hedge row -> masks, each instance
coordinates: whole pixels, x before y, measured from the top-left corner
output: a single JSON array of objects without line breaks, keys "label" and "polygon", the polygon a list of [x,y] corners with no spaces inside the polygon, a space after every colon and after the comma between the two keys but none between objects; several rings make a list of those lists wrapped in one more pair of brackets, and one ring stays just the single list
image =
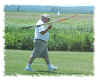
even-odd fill
[{"label": "hedge row", "polygon": [[[83,33],[85,32],[81,32],[81,33],[78,31],[77,31],[73,33],[59,32],[55,33],[57,32],[51,32],[50,34],[50,38],[48,42],[48,49],[51,50],[61,50],[76,51],[93,51],[93,41],[94,41],[93,37],[93,33],[87,32]],[[21,49],[32,50],[33,48],[33,35],[35,34],[26,32],[25,33],[23,32],[6,32],[5,35],[5,48],[10,49]]]}]

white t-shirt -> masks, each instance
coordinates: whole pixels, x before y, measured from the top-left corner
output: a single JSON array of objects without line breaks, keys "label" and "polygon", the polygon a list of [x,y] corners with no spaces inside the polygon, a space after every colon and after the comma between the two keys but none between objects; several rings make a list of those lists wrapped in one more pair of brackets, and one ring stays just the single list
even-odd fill
[{"label": "white t-shirt", "polygon": [[[44,24],[45,23],[41,20],[39,20],[36,24],[35,30],[35,34],[34,39],[38,39],[45,40],[45,41],[49,40],[49,32],[47,32],[43,35],[39,32],[41,32],[47,29],[46,28],[44,25],[42,25],[40,24]],[[41,26],[37,26],[39,25],[41,25]]]}]

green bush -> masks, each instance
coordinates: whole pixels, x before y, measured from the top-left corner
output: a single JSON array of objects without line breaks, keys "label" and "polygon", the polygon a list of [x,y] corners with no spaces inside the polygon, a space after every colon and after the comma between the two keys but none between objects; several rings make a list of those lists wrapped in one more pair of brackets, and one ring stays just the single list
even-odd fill
[{"label": "green bush", "polygon": [[[94,43],[93,39],[94,41],[93,37],[93,33],[87,32],[83,32],[77,31],[77,30],[73,32],[69,31],[65,32],[67,31],[60,31],[59,29],[59,32],[53,31],[50,32],[50,38],[48,42],[48,46],[49,50],[61,50],[76,51],[93,51],[93,41]],[[5,33],[5,48],[16,49],[29,49],[29,50],[33,49],[33,42],[34,30],[30,30],[24,31],[19,32],[18,29],[15,33],[14,30],[13,28],[13,30]]]},{"label": "green bush", "polygon": [[11,33],[7,32],[6,34],[5,32],[5,48],[12,49],[27,49],[31,50],[33,47],[33,40],[32,36],[28,35],[24,35],[23,33],[17,33],[15,32]]}]

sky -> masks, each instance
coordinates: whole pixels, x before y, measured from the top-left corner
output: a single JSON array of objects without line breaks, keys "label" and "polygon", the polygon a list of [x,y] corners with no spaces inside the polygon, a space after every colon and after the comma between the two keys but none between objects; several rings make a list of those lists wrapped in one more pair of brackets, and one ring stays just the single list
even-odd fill
[{"label": "sky", "polygon": [[94,5],[94,1],[96,0],[6,0],[5,3],[6,4],[10,4],[8,5],[13,4],[20,4],[21,6],[21,4],[25,5],[29,4],[30,5],[49,5],[58,6],[56,5],[61,6],[77,6],[82,5],[80,6]]}]

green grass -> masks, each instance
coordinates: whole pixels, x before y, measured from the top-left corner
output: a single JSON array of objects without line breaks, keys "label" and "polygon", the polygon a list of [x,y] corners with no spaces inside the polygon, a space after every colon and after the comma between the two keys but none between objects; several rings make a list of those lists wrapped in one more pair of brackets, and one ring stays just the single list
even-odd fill
[{"label": "green grass", "polygon": [[25,67],[30,55],[32,54],[32,51],[22,50],[5,50],[5,75],[14,75],[18,74],[25,75],[33,75],[31,76],[38,75],[36,76],[43,75],[93,75],[93,52],[74,52],[58,51],[49,51],[49,55],[51,63],[57,66],[59,68],[56,71],[52,72],[48,72],[47,69],[48,68],[44,60],[40,58],[35,59],[34,63],[32,65],[32,69],[36,70],[36,72],[30,72],[24,71],[24,67]]}]

